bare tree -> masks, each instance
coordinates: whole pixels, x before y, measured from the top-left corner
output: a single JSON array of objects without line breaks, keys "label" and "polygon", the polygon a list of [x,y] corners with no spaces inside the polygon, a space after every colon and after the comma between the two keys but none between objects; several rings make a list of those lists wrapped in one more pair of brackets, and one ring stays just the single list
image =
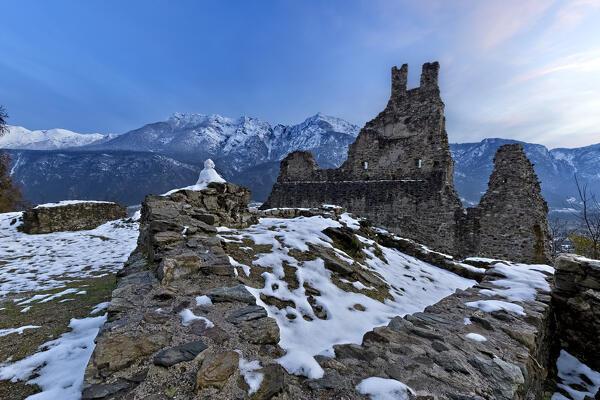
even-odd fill
[{"label": "bare tree", "polygon": [[573,207],[577,211],[575,215],[581,222],[583,238],[586,240],[587,256],[596,259],[600,258],[600,203],[593,192],[590,191],[587,183],[580,183],[576,174],[574,177],[578,192],[579,202],[573,203]]},{"label": "bare tree", "polygon": [[565,219],[558,217],[552,217],[548,219],[548,230],[550,238],[550,244],[552,253],[552,257],[555,258],[558,254],[562,252],[563,246],[567,240],[568,229],[567,222]]}]

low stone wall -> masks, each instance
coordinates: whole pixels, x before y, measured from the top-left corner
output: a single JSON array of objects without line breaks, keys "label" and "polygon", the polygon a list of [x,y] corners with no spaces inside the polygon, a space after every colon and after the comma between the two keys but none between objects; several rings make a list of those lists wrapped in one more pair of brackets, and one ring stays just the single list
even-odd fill
[{"label": "low stone wall", "polygon": [[[483,295],[480,290],[498,288],[492,281],[504,278],[495,268],[489,268],[480,284],[464,291],[459,290],[454,294],[427,308],[423,312],[392,319],[388,326],[376,328],[365,334],[361,345],[350,344],[335,346],[336,359],[320,358],[319,362],[326,371],[323,383],[313,383],[322,388],[337,388],[336,392],[319,391],[314,395],[341,394],[352,389],[352,385],[371,375],[398,380],[412,388],[416,393],[411,399],[429,400],[434,399],[468,400],[507,399],[549,399],[552,393],[552,387],[546,387],[546,379],[549,372],[552,316],[550,292],[538,290],[534,301],[517,303],[523,307],[523,315],[503,310],[488,312],[465,305],[468,303],[493,299],[507,301],[507,299]],[[484,337],[485,341],[470,340],[466,335],[475,333]]]},{"label": "low stone wall", "polygon": [[126,207],[110,202],[77,202],[72,204],[45,206],[40,206],[26,210],[23,214],[23,223],[19,229],[28,234],[40,234],[63,231],[73,231],[93,229],[109,221],[115,220],[127,217]]},{"label": "low stone wall", "polygon": [[596,371],[600,371],[600,261],[587,259],[573,254],[566,254],[558,257],[555,263],[555,289],[552,294],[559,342],[560,348],[565,350]]}]

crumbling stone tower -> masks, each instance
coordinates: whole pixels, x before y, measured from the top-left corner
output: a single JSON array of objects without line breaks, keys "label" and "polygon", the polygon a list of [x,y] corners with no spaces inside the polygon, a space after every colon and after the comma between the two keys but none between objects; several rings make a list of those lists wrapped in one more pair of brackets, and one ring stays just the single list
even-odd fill
[{"label": "crumbling stone tower", "polygon": [[495,157],[495,169],[491,176],[488,190],[477,207],[464,210],[453,185],[453,164],[445,128],[444,105],[441,99],[438,83],[439,63],[424,63],[419,87],[407,91],[407,65],[392,68],[392,84],[391,97],[385,109],[362,129],[355,142],[349,146],[347,159],[340,168],[319,170],[311,153],[302,151],[292,152],[281,162],[280,173],[269,198],[262,208],[285,207],[318,207],[324,204],[338,204],[350,211],[400,235],[439,250],[459,257],[480,256],[532,263],[548,263],[549,247],[547,224],[547,205],[541,195],[539,183],[531,164],[519,144],[502,146]]},{"label": "crumbling stone tower", "polygon": [[531,263],[547,263],[550,259],[549,235],[547,221],[548,206],[541,194],[540,184],[532,164],[526,156],[521,144],[515,143],[501,146],[494,157],[494,168],[488,184],[488,189],[481,199],[477,208],[479,212],[478,255],[495,257]]},{"label": "crumbling stone tower", "polygon": [[386,108],[374,119],[366,124],[354,143],[350,145],[346,162],[338,169],[318,170],[312,154],[305,152],[294,152],[281,162],[280,174],[271,194],[263,208],[280,207],[315,207],[327,203],[338,204],[359,215],[367,217],[376,224],[384,226],[399,234],[426,244],[435,244],[436,248],[452,253],[455,247],[455,212],[461,209],[461,203],[453,185],[453,162],[450,152],[445,128],[444,105],[441,99],[438,83],[439,62],[423,64],[420,87],[407,90],[407,65],[392,68],[392,92]]}]

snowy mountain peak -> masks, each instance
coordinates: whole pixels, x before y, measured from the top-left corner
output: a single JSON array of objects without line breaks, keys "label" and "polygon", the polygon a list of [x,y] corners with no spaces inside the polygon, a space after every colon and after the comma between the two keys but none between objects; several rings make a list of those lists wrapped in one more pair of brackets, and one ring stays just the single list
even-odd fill
[{"label": "snowy mountain peak", "polygon": [[8,131],[4,136],[0,137],[0,148],[11,149],[50,150],[74,147],[78,147],[95,143],[114,137],[113,135],[105,135],[97,133],[89,134],[82,134],[63,129],[36,130],[32,131],[20,126],[8,126]]},{"label": "snowy mountain peak", "polygon": [[360,130],[359,126],[352,124],[340,118],[335,117],[326,115],[320,112],[308,118],[299,125],[304,126],[315,124],[325,124],[329,131],[349,133],[354,136],[357,136]]}]

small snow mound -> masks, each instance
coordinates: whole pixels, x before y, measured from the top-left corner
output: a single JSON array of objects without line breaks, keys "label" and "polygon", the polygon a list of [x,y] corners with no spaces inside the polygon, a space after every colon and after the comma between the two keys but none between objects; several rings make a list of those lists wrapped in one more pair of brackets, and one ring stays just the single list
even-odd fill
[{"label": "small snow mound", "polygon": [[468,339],[473,340],[478,342],[482,342],[487,341],[487,338],[479,334],[475,333],[469,333],[465,335]]},{"label": "small snow mound", "polygon": [[171,190],[168,192],[163,194],[163,196],[169,195],[181,190],[191,190],[198,191],[206,189],[209,183],[216,182],[220,183],[224,183],[227,181],[221,177],[215,169],[215,164],[211,159],[207,159],[204,163],[204,169],[200,172],[199,177],[195,185],[188,186],[183,188],[179,188]]},{"label": "small snow mound", "polygon": [[355,388],[362,394],[369,395],[372,400],[408,400],[409,398],[408,393],[415,394],[413,390],[402,382],[392,379],[388,379],[377,377],[371,377],[361,381]]}]

